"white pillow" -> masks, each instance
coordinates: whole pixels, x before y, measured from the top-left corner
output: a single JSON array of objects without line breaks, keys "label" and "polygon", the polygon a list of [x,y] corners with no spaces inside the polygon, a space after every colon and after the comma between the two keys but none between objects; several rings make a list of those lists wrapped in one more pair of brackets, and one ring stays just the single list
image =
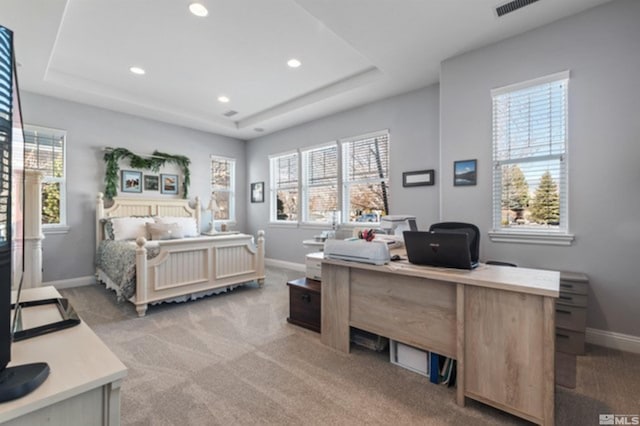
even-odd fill
[{"label": "white pillow", "polygon": [[150,234],[151,240],[159,240],[178,239],[183,238],[183,232],[181,227],[176,223],[166,224],[165,223],[153,223],[146,223],[147,232]]},{"label": "white pillow", "polygon": [[199,236],[199,232],[195,218],[191,217],[156,217],[155,219],[156,223],[171,224],[178,224],[182,230],[184,237],[195,237]]},{"label": "white pillow", "polygon": [[146,223],[153,223],[154,219],[151,217],[120,217],[111,219],[113,228],[114,240],[134,240],[140,237],[148,238],[146,230]]}]

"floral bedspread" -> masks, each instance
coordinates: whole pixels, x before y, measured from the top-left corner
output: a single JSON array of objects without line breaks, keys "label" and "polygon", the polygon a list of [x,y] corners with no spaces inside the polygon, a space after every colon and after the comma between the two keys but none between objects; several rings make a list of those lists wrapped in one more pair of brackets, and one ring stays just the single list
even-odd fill
[{"label": "floral bedspread", "polygon": [[[96,266],[104,272],[109,278],[114,283],[120,288],[119,295],[119,300],[125,300],[130,298],[135,294],[136,286],[136,245],[134,242],[126,241],[102,240],[99,245],[96,256]],[[147,247],[147,259],[151,259],[157,256],[160,250],[159,246]]]}]

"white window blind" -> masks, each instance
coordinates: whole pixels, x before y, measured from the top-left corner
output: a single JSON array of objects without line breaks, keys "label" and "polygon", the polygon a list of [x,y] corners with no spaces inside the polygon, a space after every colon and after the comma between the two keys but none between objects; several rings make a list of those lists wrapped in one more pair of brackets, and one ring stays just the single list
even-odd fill
[{"label": "white window blind", "polygon": [[343,183],[343,216],[347,222],[378,222],[381,215],[389,214],[389,193],[388,188],[389,166],[389,154],[390,146],[389,135],[387,131],[342,141]]},{"label": "white window blind", "polygon": [[558,233],[568,232],[567,193],[567,116],[568,72],[546,77],[530,82],[493,91],[493,186],[494,230]]},{"label": "white window blind", "polygon": [[42,220],[43,226],[54,225],[66,225],[66,178],[65,149],[66,131],[24,125],[24,130],[25,147],[24,148],[25,168],[38,170],[43,173],[42,188]]},{"label": "white window blind", "polygon": [[270,187],[271,211],[271,221],[298,221],[299,170],[298,159],[298,152],[270,157],[271,183]]},{"label": "white window blind", "polygon": [[334,219],[336,211],[338,207],[338,151],[337,146],[334,142],[334,144],[313,149],[302,152],[303,168],[303,207],[304,221],[309,222],[314,222],[329,223]]},{"label": "white window blind", "polygon": [[215,214],[215,219],[220,220],[231,221],[235,220],[235,160],[221,157],[211,156],[211,186],[212,198],[215,198],[219,210]]}]

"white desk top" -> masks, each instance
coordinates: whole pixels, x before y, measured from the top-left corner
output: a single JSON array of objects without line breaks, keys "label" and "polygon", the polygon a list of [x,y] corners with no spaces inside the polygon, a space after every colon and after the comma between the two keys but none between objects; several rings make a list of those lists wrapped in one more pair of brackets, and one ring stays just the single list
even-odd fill
[{"label": "white desk top", "polygon": [[456,283],[485,287],[536,295],[555,297],[559,297],[559,288],[560,272],[554,271],[481,264],[474,270],[464,270],[414,265],[405,260],[392,262],[385,265],[379,266],[362,263],[330,259],[323,259],[323,263],[347,266],[354,268],[413,276]]},{"label": "white desk top", "polygon": [[[77,326],[18,342],[12,344],[10,366],[36,362],[47,362],[50,368],[49,376],[40,387],[22,398],[0,404],[0,423],[1,423],[120,379],[126,376],[127,370],[124,365],[83,321]],[[22,301],[61,297],[54,286],[23,290],[21,297]],[[35,318],[27,318],[34,311],[24,310],[23,315],[25,323]]]}]

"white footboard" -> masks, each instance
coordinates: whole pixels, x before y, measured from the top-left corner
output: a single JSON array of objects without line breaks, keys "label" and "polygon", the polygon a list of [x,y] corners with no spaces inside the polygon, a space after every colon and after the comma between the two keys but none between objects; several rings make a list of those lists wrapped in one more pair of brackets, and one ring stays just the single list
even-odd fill
[{"label": "white footboard", "polygon": [[147,260],[146,238],[137,239],[136,262],[136,294],[133,301],[139,316],[145,315],[148,304],[163,301],[184,300],[256,280],[261,286],[264,281],[264,231],[258,231],[256,244],[251,235],[241,234],[174,240],[160,241],[160,254],[152,259]]}]

